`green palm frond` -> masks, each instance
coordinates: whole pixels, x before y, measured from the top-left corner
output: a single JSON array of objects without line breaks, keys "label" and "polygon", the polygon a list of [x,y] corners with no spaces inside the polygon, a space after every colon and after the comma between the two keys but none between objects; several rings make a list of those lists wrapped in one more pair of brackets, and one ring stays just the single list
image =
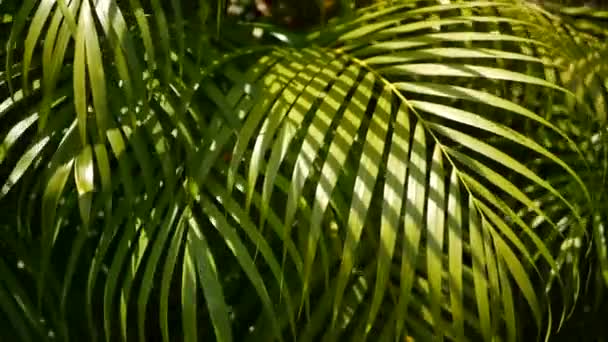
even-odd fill
[{"label": "green palm frond", "polygon": [[[335,284],[334,310],[331,327],[335,327],[345,290],[356,264],[357,248],[377,250],[378,266],[375,290],[371,300],[366,331],[371,329],[383,299],[394,257],[401,257],[400,293],[392,304],[399,308],[407,307],[413,284],[418,277],[428,283],[430,314],[427,318],[435,334],[465,337],[465,315],[461,313],[445,321],[441,297],[452,295],[443,283],[462,278],[463,268],[471,275],[478,312],[475,330],[488,340],[504,325],[510,333],[515,333],[515,320],[501,311],[513,307],[512,296],[501,291],[508,276],[513,277],[518,289],[528,301],[539,325],[542,310],[526,269],[532,269],[538,261],[516,258],[544,249],[544,261],[555,268],[555,261],[530,225],[521,221],[521,235],[504,221],[512,212],[494,192],[499,190],[529,207],[555,227],[550,214],[535,206],[513,181],[494,171],[497,163],[558,197],[578,217],[576,207],[525,165],[475,136],[502,143],[502,148],[519,144],[521,153],[535,153],[562,168],[584,189],[583,183],[574,171],[553,153],[521,134],[485,113],[502,109],[504,123],[529,121],[554,131],[564,139],[565,135],[542,117],[511,102],[499,99],[495,94],[510,96],[506,82],[535,86],[538,94],[550,92],[537,86],[568,92],[540,78],[525,74],[528,63],[542,72],[545,63],[540,58],[513,49],[513,42],[535,46],[544,42],[495,30],[499,23],[522,25],[516,18],[468,16],[462,12],[480,7],[509,7],[509,3],[465,3],[425,7],[406,2],[378,11],[362,12],[356,20],[330,28],[336,35],[336,49],[295,50],[285,62],[277,55],[275,67],[256,82],[261,91],[243,124],[245,134],[239,135],[228,180],[237,172],[240,160],[244,157],[248,176],[247,198],[261,189],[265,203],[274,203],[271,196],[274,177],[281,169],[291,170],[291,185],[288,191],[276,196],[287,199],[284,224],[290,233],[296,216],[298,200],[303,193],[314,195],[310,220],[303,226],[297,224],[305,251],[304,294],[310,292],[308,281],[314,269],[330,274],[329,268],[340,266]],[[340,220],[342,247],[335,264],[316,257],[319,241],[324,235],[324,221],[332,210]],[[451,239],[471,239],[448,253],[450,257],[459,254],[474,261],[449,268],[444,260],[444,240],[455,225],[468,228]],[[374,231],[373,226],[378,226],[379,242],[371,247],[359,245]],[[464,221],[451,225],[447,199],[455,195],[454,215]],[[397,333],[401,333],[405,312],[397,310]],[[401,230],[403,247],[401,254],[395,253],[395,241]],[[456,292],[454,306],[463,301],[463,294]],[[416,266],[419,257],[427,260],[425,267]],[[456,100],[447,105],[441,101],[446,97]],[[367,237],[361,240],[364,226]],[[451,324],[459,329],[447,330]]]},{"label": "green palm frond", "polygon": [[[0,261],[7,278],[0,280],[0,317],[7,317],[24,340],[47,336],[46,318],[58,338],[197,340],[343,340],[388,339],[515,340],[555,328],[550,316],[556,311],[561,325],[579,296],[587,245],[597,249],[595,263],[608,270],[603,240],[605,221],[593,186],[605,186],[605,172],[600,176],[592,167],[605,164],[605,135],[595,120],[604,118],[605,96],[585,108],[594,122],[582,122],[576,110],[606,89],[594,65],[603,68],[601,43],[589,45],[599,52],[586,62],[575,66],[576,54],[557,53],[551,40],[562,36],[577,44],[577,31],[536,6],[512,1],[465,1],[461,2],[387,1],[363,8],[304,36],[261,26],[267,33],[298,48],[252,39],[249,26],[240,26],[222,17],[223,2],[28,0],[14,13],[10,36],[0,35],[7,63],[0,80],[0,210],[11,211],[0,238],[9,237],[26,245]],[[27,249],[38,249],[25,263],[36,287],[21,286],[16,268],[4,265],[29,255]],[[581,70],[592,72],[598,91],[583,92],[580,84],[589,85]],[[550,305],[557,292],[564,300],[556,309]]]}]

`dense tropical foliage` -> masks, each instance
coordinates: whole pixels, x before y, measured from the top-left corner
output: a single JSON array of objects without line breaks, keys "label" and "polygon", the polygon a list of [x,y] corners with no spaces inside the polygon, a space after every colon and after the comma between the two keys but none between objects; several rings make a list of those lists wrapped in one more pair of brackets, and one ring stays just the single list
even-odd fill
[{"label": "dense tropical foliage", "polygon": [[[453,0],[319,1],[318,25],[294,28],[284,11],[253,16],[228,8],[238,1],[0,0],[0,58],[0,218],[0,340],[14,340],[313,341],[536,340],[589,330],[582,320],[606,312],[603,297],[608,281],[607,218],[608,139],[606,121],[608,106],[608,12],[596,7],[514,0],[457,1]],[[241,1],[244,9],[260,3]]]}]

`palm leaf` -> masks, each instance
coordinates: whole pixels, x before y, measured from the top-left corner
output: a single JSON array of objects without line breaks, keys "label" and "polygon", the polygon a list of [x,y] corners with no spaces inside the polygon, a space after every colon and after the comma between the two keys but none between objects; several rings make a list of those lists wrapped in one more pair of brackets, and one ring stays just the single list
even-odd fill
[{"label": "palm leaf", "polygon": [[[438,163],[445,157],[449,174],[454,172],[468,199],[469,223],[463,224],[466,234],[473,234],[464,252],[466,257],[482,262],[465,265],[474,273],[473,284],[480,322],[479,333],[487,339],[499,332],[505,323],[513,339],[516,325],[511,312],[508,321],[502,321],[501,306],[510,313],[513,306],[511,289],[499,283],[506,281],[504,271],[509,274],[530,305],[537,324],[541,325],[541,291],[532,289],[531,275],[522,270],[538,268],[537,261],[518,262],[505,269],[505,262],[514,262],[514,246],[503,242],[501,235],[496,235],[486,218],[488,214],[510,235],[502,218],[501,204],[480,196],[474,189],[485,184],[509,194],[518,187],[511,180],[483,174],[493,167],[491,160],[556,194],[557,190],[536,176],[533,171],[498,149],[452,127],[454,122],[490,132],[536,152],[558,165],[584,188],[584,183],[574,170],[552,152],[491,119],[486,122],[480,110],[498,106],[515,115],[522,115],[562,137],[571,147],[575,143],[544,118],[509,101],[495,103],[493,91],[502,91],[501,82],[516,82],[568,92],[540,78],[515,71],[507,71],[491,64],[513,59],[543,67],[543,60],[518,52],[506,50],[475,50],[475,43],[519,41],[524,39],[508,33],[470,32],[461,24],[474,22],[461,17],[451,21],[449,15],[428,25],[408,24],[408,18],[423,14],[442,14],[450,10],[475,7],[472,3],[421,8],[400,12],[406,5],[398,5],[369,15],[373,24],[349,31],[349,22],[330,29],[340,33],[337,39],[339,56],[335,56],[326,48],[323,59],[346,63],[333,78],[317,77],[322,92],[310,87],[289,87],[298,84],[294,73],[280,71],[291,66],[278,60],[273,69],[287,77],[287,89],[302,89],[300,93],[282,97],[288,102],[282,118],[272,108],[267,115],[273,129],[258,116],[249,124],[257,126],[259,142],[275,138],[275,146],[280,147],[285,161],[270,156],[267,172],[273,177],[279,167],[292,169],[291,190],[284,194],[288,198],[284,225],[290,230],[296,213],[296,201],[309,185],[314,194],[313,209],[305,247],[304,295],[308,295],[311,270],[318,267],[316,253],[325,217],[331,209],[332,194],[338,192],[342,183],[352,205],[342,216],[349,218],[343,227],[344,248],[335,285],[325,289],[334,292],[334,323],[341,306],[341,299],[354,269],[361,227],[372,225],[378,212],[373,209],[372,198],[380,199],[375,184],[378,179],[386,188],[386,162],[390,146],[387,133],[395,123],[396,112],[380,103],[391,103],[389,95],[395,96],[400,106],[409,107],[409,121],[417,122],[416,135],[410,132],[405,144],[412,139],[407,166],[411,180],[406,184],[399,181],[391,191],[398,193],[407,188],[407,195],[391,202],[399,213],[405,212],[405,236],[412,236],[403,252],[404,273],[400,283],[401,299],[393,304],[400,308],[407,307],[412,282],[419,277],[428,278],[432,298],[447,291],[440,280],[433,277],[445,269],[431,251],[442,251],[447,211],[446,177]],[[247,192],[255,191],[257,174],[262,174],[259,151],[247,161],[250,175]],[[288,132],[293,119],[298,126],[309,122],[301,142],[292,138],[286,141],[284,132]],[[429,320],[435,334],[442,334],[441,311],[436,301]],[[546,262],[556,265],[538,238],[533,245],[521,244],[520,238],[515,238],[522,253],[530,254],[528,248],[545,250]],[[385,245],[377,245],[379,261],[379,273],[394,254],[389,242],[387,253]],[[386,286],[385,276],[378,276],[372,312],[376,311]],[[426,84],[435,85],[441,79],[452,83],[432,92],[403,92]],[[381,229],[379,241],[391,241],[399,221]],[[479,153],[474,162],[465,161],[452,146]],[[436,103],[439,97],[473,100],[478,105],[472,106],[462,100],[451,104]],[[349,157],[361,164],[356,174],[346,174]],[[428,263],[425,273],[413,262],[419,254],[427,257]],[[407,314],[398,309],[396,334],[400,334]],[[442,23],[454,28],[448,33],[427,33],[433,26],[442,27]],[[575,206],[562,195],[557,196],[578,217]],[[248,138],[234,152],[240,157],[249,144]],[[482,176],[481,184],[468,173],[468,167]],[[462,42],[466,47],[440,47],[443,42],[452,44]],[[468,78],[476,79],[484,88],[467,89],[476,83]],[[462,326],[463,317],[452,317],[454,324]],[[543,45],[542,41],[525,39],[525,43]],[[237,172],[238,158],[233,161],[231,172]],[[551,216],[540,208],[536,213],[542,217]],[[373,312],[366,329],[373,330]],[[533,232],[529,224],[521,222],[525,231]],[[407,203],[411,200],[417,209],[411,212]],[[427,153],[434,156],[432,164],[427,164]],[[480,268],[486,258],[492,267]],[[259,90],[263,82],[275,82],[268,78],[261,78]],[[417,182],[421,191],[411,192]],[[479,292],[485,289],[490,283],[490,293]],[[433,95],[417,99],[418,94]],[[291,158],[295,162],[280,166]],[[511,6],[505,2],[493,6]],[[318,100],[302,102],[306,97]],[[305,112],[310,118],[298,118]],[[505,23],[522,24],[503,19]],[[295,51],[290,59],[298,59]],[[475,227],[479,233],[469,231]],[[458,334],[465,335],[461,327]],[[453,266],[456,275],[461,273]]]}]

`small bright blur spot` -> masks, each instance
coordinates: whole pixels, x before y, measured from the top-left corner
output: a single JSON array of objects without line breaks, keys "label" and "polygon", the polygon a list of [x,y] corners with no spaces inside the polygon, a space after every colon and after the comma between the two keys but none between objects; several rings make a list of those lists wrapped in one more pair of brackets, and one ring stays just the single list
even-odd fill
[{"label": "small bright blur spot", "polygon": [[289,41],[288,37],[284,34],[280,33],[274,33],[272,34],[276,37],[275,38],[282,42],[289,42]]},{"label": "small bright blur spot", "polygon": [[255,327],[253,326],[251,326],[248,328],[249,332],[253,332],[255,329]]},{"label": "small bright blur spot", "polygon": [[339,229],[338,224],[334,221],[333,220],[330,224],[330,230],[332,234],[334,236],[338,234]]},{"label": "small bright blur spot", "polygon": [[25,265],[25,263],[21,260],[20,259],[17,263],[17,268],[20,269],[24,269]]},{"label": "small bright blur spot", "polygon": [[252,89],[251,84],[248,83],[244,85],[244,92],[247,94],[251,94]]},{"label": "small bright blur spot", "polygon": [[55,333],[51,330],[49,330],[48,335],[49,338],[53,338],[55,337]]},{"label": "small bright blur spot", "polygon": [[229,14],[234,15],[241,15],[245,11],[244,7],[233,2],[229,5],[229,6],[227,10]]},{"label": "small bright blur spot", "polygon": [[265,31],[261,28],[257,27],[252,30],[252,35],[256,38],[261,38],[263,36],[264,32]]}]

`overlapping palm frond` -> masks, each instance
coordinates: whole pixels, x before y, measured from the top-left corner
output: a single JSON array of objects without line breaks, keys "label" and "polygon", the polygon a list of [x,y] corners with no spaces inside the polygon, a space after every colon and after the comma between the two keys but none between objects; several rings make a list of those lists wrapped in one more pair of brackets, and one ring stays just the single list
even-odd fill
[{"label": "overlapping palm frond", "polygon": [[[0,177],[3,181],[0,208],[14,212],[10,236],[28,248],[15,248],[12,264],[28,256],[29,274],[36,279],[36,289],[23,287],[9,275],[0,285],[1,309],[26,341],[48,336],[47,320],[57,338],[132,339],[195,340],[353,340],[402,338],[468,340],[502,338],[512,341],[528,333],[528,328],[552,328],[546,285],[555,282],[566,300],[557,312],[564,317],[576,299],[576,267],[566,273],[568,245],[576,249],[572,257],[584,258],[579,247],[589,225],[599,228],[588,187],[598,180],[589,167],[605,150],[576,145],[586,138],[571,131],[571,114],[578,94],[558,77],[567,63],[557,63],[549,45],[534,33],[555,23],[536,7],[517,2],[464,1],[444,4],[424,1],[384,1],[334,21],[298,42],[305,48],[259,44],[219,18],[223,5],[206,2],[34,0],[24,2],[6,39],[6,70],[2,72],[0,111]],[[555,108],[565,108],[565,115],[554,121]],[[36,243],[40,255],[26,253]],[[599,250],[597,262],[608,260]]]},{"label": "overlapping palm frond", "polygon": [[[605,136],[608,87],[605,61],[607,48],[604,41],[606,30],[605,12],[591,7],[565,7],[545,2],[548,10],[559,15],[544,12],[538,19],[544,23],[529,33],[549,43],[550,48],[544,51],[561,67],[558,75],[564,85],[576,95],[579,101],[568,100],[564,106],[553,106],[547,110],[548,118],[574,139],[586,158],[584,162],[553,135],[544,130],[540,133],[545,145],[549,146],[574,168],[591,190],[592,201],[580,206],[580,215],[584,218],[586,235],[559,241],[548,237],[545,242],[559,248],[560,252],[556,259],[561,272],[571,274],[564,278],[565,284],[575,296],[581,298],[577,311],[590,315],[603,309],[603,293],[608,281],[608,260],[606,256],[606,234],[605,199],[607,161]],[[534,161],[534,169],[540,172],[565,195],[582,205],[580,187],[568,177],[542,162]],[[556,198],[540,192],[534,187],[524,189],[529,195],[552,210],[555,214],[561,230],[565,230],[574,219],[565,207],[555,202]],[[572,320],[571,326],[584,319],[579,316]],[[565,331],[566,340],[572,332]],[[553,298],[561,303],[560,295]],[[598,331],[597,337],[604,332]]]},{"label": "overlapping palm frond", "polygon": [[[504,195],[533,211],[553,232],[558,229],[553,217],[523,192],[522,180],[545,190],[578,217],[578,207],[516,158],[531,153],[565,171],[585,194],[583,181],[561,159],[528,136],[510,128],[514,125],[536,125],[553,132],[582,160],[582,154],[560,130],[542,116],[504,99],[516,96],[517,84],[524,84],[526,96],[533,92],[549,99],[553,87],[565,98],[570,93],[541,78],[545,69],[556,69],[559,65],[546,63],[536,49],[545,43],[521,35],[514,27],[540,25],[486,10],[514,6],[509,3],[462,3],[422,7],[421,2],[405,2],[361,13],[357,19],[330,28],[336,43],[328,48],[294,51],[286,62],[278,55],[273,69],[257,81],[261,93],[244,121],[244,129],[234,150],[231,172],[236,173],[242,156],[251,149],[251,154],[245,157],[249,194],[262,191],[263,203],[272,203],[274,176],[284,170],[292,175],[290,187],[273,194],[286,202],[284,225],[290,232],[297,228],[304,254],[303,293],[311,291],[307,283],[313,273],[339,273],[324,286],[334,297],[332,320],[322,329],[331,340],[341,333],[344,310],[360,310],[354,336],[362,332],[380,334],[385,327],[400,335],[405,322],[411,334],[418,337],[446,336],[459,340],[477,333],[486,340],[497,334],[516,335],[512,296],[516,290],[528,301],[539,326],[543,310],[533,286],[534,268],[557,269],[557,263],[542,239],[546,233],[517,216]],[[359,259],[365,265],[361,250],[377,252],[376,278],[369,277],[367,295],[353,308],[342,302]],[[313,196],[311,219],[293,226],[297,211],[298,199],[304,192]],[[428,301],[412,313],[402,309],[418,290]],[[338,226],[338,248],[327,242],[326,224]],[[464,312],[461,305],[469,299],[477,303],[477,312]],[[581,222],[573,224],[567,234],[582,236]],[[375,325],[380,308],[397,308],[394,314],[383,312],[383,319]],[[310,37],[325,40],[330,35],[322,31]],[[259,213],[263,225],[267,207]],[[397,291],[387,297],[387,286]],[[428,330],[419,320],[426,319]]]},{"label": "overlapping palm frond", "polygon": [[[186,260],[178,244],[187,237],[186,249],[198,251],[192,258],[199,266],[211,264],[202,248],[193,248],[191,243],[203,243],[192,232],[203,216],[193,214],[185,181],[190,178],[203,182],[205,168],[209,169],[217,155],[206,153],[219,126],[225,138],[231,138],[230,113],[217,110],[225,96],[214,83],[209,83],[210,74],[225,61],[250,51],[236,51],[223,56],[209,44],[209,35],[195,35],[198,45],[185,52],[186,29],[191,34],[206,27],[171,26],[172,34],[179,38],[175,50],[169,50],[169,28],[162,18],[166,10],[156,1],[145,8],[137,2],[131,2],[127,12],[112,0],[94,3],[87,1],[31,1],[21,6],[6,46],[7,69],[2,73],[4,98],[1,113],[3,121],[2,169],[3,195],[20,191],[18,207],[13,214],[18,218],[16,235],[40,244],[40,266],[33,272],[37,280],[37,293],[40,298],[48,298],[49,313],[63,323],[88,314],[89,324],[70,326],[71,330],[55,331],[57,338],[104,333],[107,339],[129,335],[127,320],[137,322],[143,340],[148,306],[155,281],[160,280],[161,315],[153,315],[161,323],[163,335],[169,336],[167,320],[169,297],[175,259]],[[183,291],[184,314],[196,312],[197,279],[183,276],[184,287],[194,292]],[[220,275],[207,273],[202,282],[206,295],[216,300]],[[204,20],[212,14],[209,2],[201,1],[194,17]],[[195,314],[184,328],[186,337],[196,332]],[[144,13],[147,9],[153,11],[157,20],[153,31]],[[155,265],[162,256],[174,261],[163,268]],[[58,292],[51,293],[47,285],[53,282],[61,284]],[[180,3],[173,2],[171,9],[180,20]],[[135,24],[142,36],[141,42],[129,31]],[[12,61],[21,50],[25,56],[20,64]],[[37,45],[42,32],[46,34],[39,54]],[[152,43],[159,35],[164,45],[159,48]],[[27,26],[25,44],[17,43]],[[178,62],[171,61],[170,53],[180,56]],[[192,269],[185,268],[182,274],[191,275]],[[138,315],[126,314],[133,307]],[[147,55],[138,53],[141,46]],[[207,293],[215,288],[213,296]]]}]

